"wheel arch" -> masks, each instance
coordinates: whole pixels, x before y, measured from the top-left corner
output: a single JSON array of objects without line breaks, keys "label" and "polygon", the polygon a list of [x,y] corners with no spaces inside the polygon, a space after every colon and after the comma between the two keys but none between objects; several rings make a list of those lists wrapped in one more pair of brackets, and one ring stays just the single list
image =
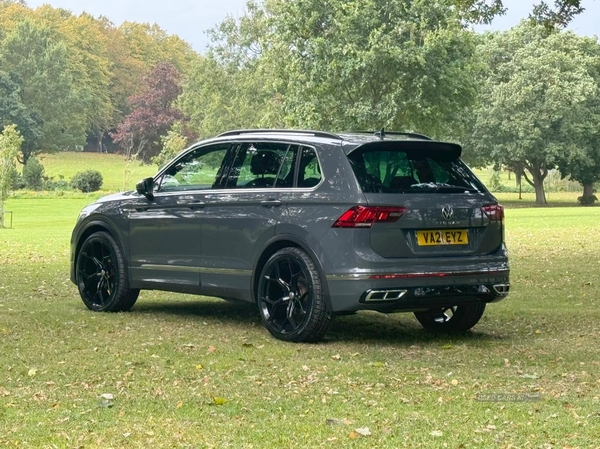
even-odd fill
[{"label": "wheel arch", "polygon": [[252,294],[253,302],[256,303],[257,299],[257,292],[259,276],[268,259],[279,250],[288,247],[293,247],[301,249],[306,252],[315,264],[321,278],[327,309],[330,312],[332,312],[332,308],[327,280],[326,276],[319,258],[312,248],[304,240],[293,234],[279,234],[267,242],[260,255],[254,265],[254,270],[252,276]]},{"label": "wheel arch", "polygon": [[127,260],[128,260],[127,254],[124,250],[120,235],[112,225],[104,221],[98,220],[94,220],[85,225],[78,234],[75,242],[73,256],[73,262],[71,265],[71,278],[72,282],[76,283],[76,276],[75,272],[76,268],[77,260],[79,253],[84,241],[91,235],[97,232],[105,232],[111,236],[119,246],[120,249],[126,264],[126,269],[128,270]]}]

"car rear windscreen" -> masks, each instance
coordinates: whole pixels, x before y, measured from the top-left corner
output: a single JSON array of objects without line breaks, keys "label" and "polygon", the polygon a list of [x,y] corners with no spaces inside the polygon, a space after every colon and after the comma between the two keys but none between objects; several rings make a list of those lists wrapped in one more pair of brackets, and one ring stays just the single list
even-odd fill
[{"label": "car rear windscreen", "polygon": [[412,142],[382,142],[382,144],[369,144],[359,147],[351,152],[348,157],[356,177],[364,193],[407,193],[412,192],[433,193],[442,192],[446,193],[479,192],[485,191],[484,187],[459,157],[460,147],[451,147],[447,144],[437,144],[433,142],[423,142],[423,144]]}]

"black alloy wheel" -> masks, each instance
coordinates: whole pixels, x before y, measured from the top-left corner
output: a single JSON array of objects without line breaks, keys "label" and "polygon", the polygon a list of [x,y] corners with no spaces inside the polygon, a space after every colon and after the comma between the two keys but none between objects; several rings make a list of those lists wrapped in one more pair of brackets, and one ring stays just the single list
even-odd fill
[{"label": "black alloy wheel", "polygon": [[127,311],[134,305],[139,294],[139,289],[128,289],[124,260],[121,252],[114,238],[105,232],[96,232],[88,237],[82,245],[77,257],[76,270],[76,277],[80,295],[85,305],[90,309],[96,311]]},{"label": "black alloy wheel", "polygon": [[333,316],[327,309],[319,273],[314,263],[304,251],[298,248],[284,248],[271,256],[262,270],[258,286],[258,306],[263,322],[271,334],[278,339],[297,342],[308,341],[316,341],[322,338],[329,328]]}]

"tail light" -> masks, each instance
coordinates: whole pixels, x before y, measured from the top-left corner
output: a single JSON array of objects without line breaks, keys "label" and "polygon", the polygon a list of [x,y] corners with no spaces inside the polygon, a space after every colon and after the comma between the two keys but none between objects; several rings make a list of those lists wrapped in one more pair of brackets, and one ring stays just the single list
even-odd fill
[{"label": "tail light", "polygon": [[494,204],[492,205],[486,205],[482,207],[482,210],[488,218],[492,221],[504,221],[504,207],[498,204]]},{"label": "tail light", "polygon": [[379,207],[361,206],[354,206],[339,217],[332,227],[337,228],[369,228],[375,223],[390,223],[397,222],[403,215],[407,209],[403,207],[393,207],[383,206]]}]

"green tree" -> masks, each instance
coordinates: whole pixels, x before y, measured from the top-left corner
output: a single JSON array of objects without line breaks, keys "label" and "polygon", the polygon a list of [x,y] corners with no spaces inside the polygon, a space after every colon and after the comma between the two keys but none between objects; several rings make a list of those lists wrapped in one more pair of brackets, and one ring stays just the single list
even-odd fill
[{"label": "green tree", "polygon": [[[475,46],[472,33],[466,31],[460,11],[449,2],[414,2],[377,0],[359,1],[334,0],[325,3],[317,0],[267,0],[263,6],[249,2],[247,14],[237,21],[228,18],[215,33],[216,40],[211,52],[215,63],[209,62],[193,75],[184,96],[186,100],[212,83],[220,83],[203,74],[194,87],[194,76],[203,70],[209,73],[225,73],[225,77],[242,83],[226,83],[224,87],[216,89],[219,97],[200,113],[202,117],[191,119],[201,123],[216,116],[205,112],[216,111],[221,97],[232,98],[227,88],[253,107],[254,113],[239,114],[244,108],[235,108],[236,117],[245,123],[278,124],[294,127],[332,129],[416,129],[436,135],[446,134],[455,117],[467,108],[475,98],[476,90],[471,62]],[[195,109],[184,103],[186,112]]]},{"label": "green tree", "polygon": [[184,128],[182,122],[178,122],[173,124],[173,125],[166,135],[161,137],[162,149],[158,155],[152,158],[152,163],[156,164],[160,169],[168,162],[172,159],[187,146],[188,140],[184,134]]},{"label": "green tree", "polygon": [[41,190],[44,186],[44,178],[45,170],[41,162],[35,157],[31,157],[23,167],[22,173],[22,177],[25,183],[27,188],[34,190]]},{"label": "green tree", "polygon": [[16,125],[10,125],[5,127],[0,135],[0,227],[4,227],[4,203],[7,198],[12,185],[13,175],[15,171],[15,162],[23,140],[18,131]]},{"label": "green tree", "polygon": [[183,92],[177,103],[183,113],[190,118],[189,125],[195,132],[203,138],[211,137],[221,132],[235,128],[277,128],[285,125],[281,111],[282,96],[277,88],[278,80],[272,73],[268,73],[270,69],[265,60],[257,60],[252,65],[236,68],[220,63],[210,56],[194,64],[189,76],[183,85]]},{"label": "green tree", "polygon": [[20,22],[13,31],[7,34],[0,47],[0,69],[11,74],[14,78],[18,79],[21,86],[21,95],[23,103],[30,112],[38,114],[42,122],[42,138],[35,147],[25,146],[21,149],[22,156],[21,162],[26,163],[29,158],[40,152],[71,148],[84,144],[87,127],[85,100],[89,97],[85,94],[83,86],[76,83],[76,71],[72,68],[67,46],[52,29],[27,19]]},{"label": "green tree", "polygon": [[20,131],[24,140],[22,146],[26,153],[33,151],[39,144],[42,133],[42,121],[38,113],[30,111],[23,103],[21,97],[21,88],[11,76],[5,72],[0,71],[0,128],[14,123]]},{"label": "green tree", "polygon": [[105,132],[116,126],[120,118],[111,94],[111,88],[113,63],[111,50],[107,36],[110,24],[103,20],[98,20],[86,13],[76,16],[70,14],[65,16],[64,11],[45,6],[41,10],[47,10],[45,17],[48,22],[59,23],[58,30],[63,40],[67,42],[70,58],[78,88],[78,94],[83,104],[86,123],[86,131],[95,136],[101,145]]},{"label": "green tree", "polygon": [[[287,116],[295,125],[334,129],[376,129],[419,130],[431,134],[444,134],[457,113],[469,106],[476,92],[472,77],[471,64],[474,47],[471,33],[466,32],[452,9],[441,3],[429,3],[371,0],[367,2],[334,2],[324,9],[318,1],[309,1],[311,14],[304,16],[300,14],[305,2],[281,3],[283,20],[278,34],[298,49],[291,52],[290,61],[296,75],[288,88],[286,107]],[[307,17],[299,23],[293,23],[293,17]],[[313,114],[319,111],[318,120]]]},{"label": "green tree", "polygon": [[569,154],[577,143],[577,138],[569,131],[577,127],[587,113],[586,102],[589,97],[596,95],[598,86],[587,70],[592,61],[579,45],[582,39],[571,33],[559,32],[549,32],[542,26],[524,22],[507,32],[489,35],[479,49],[489,63],[489,72],[482,89],[473,125],[472,139],[469,145],[473,150],[496,164],[523,170],[524,179],[536,189],[536,204],[545,205],[544,178],[564,154]]},{"label": "green tree", "polygon": [[568,123],[563,127],[563,132],[572,143],[570,150],[560,155],[556,161],[563,176],[569,176],[583,185],[583,192],[580,203],[585,204],[594,203],[594,184],[600,180],[600,42],[595,38],[582,38],[577,38],[577,47],[580,53],[587,57],[580,58],[579,62],[588,75],[594,80],[596,88],[589,93],[584,102],[580,104],[579,120]]},{"label": "green tree", "polygon": [[577,15],[582,13],[585,9],[581,5],[581,0],[555,0],[553,8],[543,1],[534,6],[532,13],[530,15],[530,19],[534,22],[544,25],[549,30],[566,27],[573,19]]}]

